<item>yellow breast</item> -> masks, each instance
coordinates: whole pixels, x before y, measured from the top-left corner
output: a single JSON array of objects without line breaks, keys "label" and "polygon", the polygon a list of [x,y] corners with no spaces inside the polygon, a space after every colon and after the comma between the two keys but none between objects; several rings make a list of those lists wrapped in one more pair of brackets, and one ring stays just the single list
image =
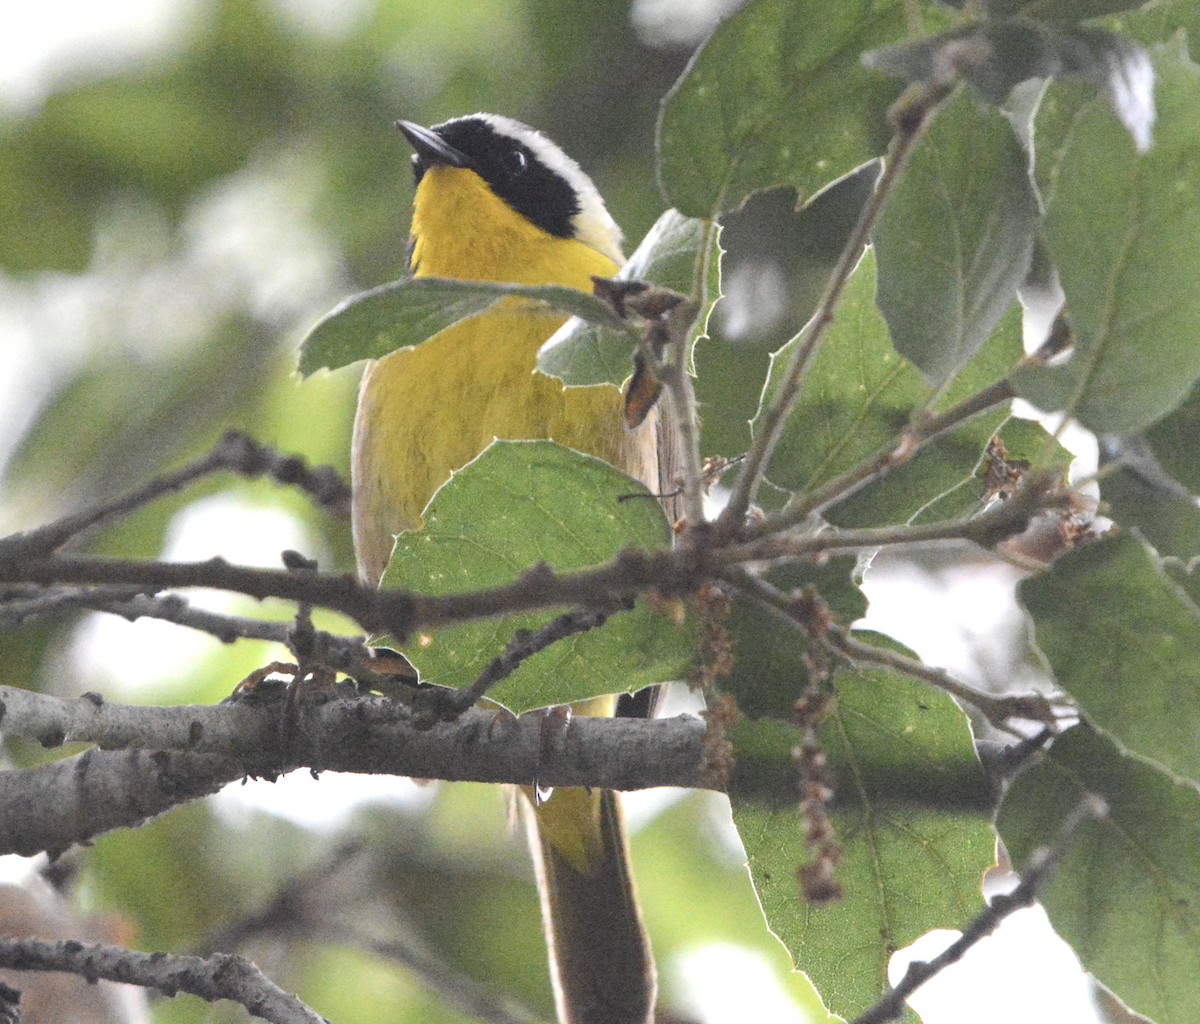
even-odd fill
[{"label": "yellow breast", "polygon": [[[370,365],[363,376],[355,425],[352,457],[354,481],[353,529],[360,576],[373,583],[379,579],[390,555],[394,535],[418,525],[421,512],[436,489],[495,439],[550,439],[644,475],[621,425],[619,391],[611,386],[564,389],[558,381],[535,373],[536,352],[564,319],[512,300],[411,350],[395,353]],[[413,210],[413,274],[532,284],[555,284],[591,291],[591,275],[611,276],[618,267],[608,257],[573,239],[556,238],[539,229],[495,197],[480,178],[468,170],[437,165],[422,176]]]}]

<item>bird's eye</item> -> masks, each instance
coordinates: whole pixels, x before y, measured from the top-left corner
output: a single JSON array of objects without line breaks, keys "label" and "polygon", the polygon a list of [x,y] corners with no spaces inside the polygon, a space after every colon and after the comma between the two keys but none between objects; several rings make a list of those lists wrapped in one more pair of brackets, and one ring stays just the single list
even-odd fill
[{"label": "bird's eye", "polygon": [[514,176],[518,175],[524,171],[528,163],[528,159],[525,152],[521,149],[513,149],[506,152],[503,156],[504,169],[509,175]]}]

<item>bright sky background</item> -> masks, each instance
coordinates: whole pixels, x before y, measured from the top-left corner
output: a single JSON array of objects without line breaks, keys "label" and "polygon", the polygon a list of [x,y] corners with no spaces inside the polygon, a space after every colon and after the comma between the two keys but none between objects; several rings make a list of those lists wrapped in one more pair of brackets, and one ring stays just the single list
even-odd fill
[{"label": "bright sky background", "polygon": [[[135,60],[153,60],[181,37],[201,0],[115,0],[101,4],[71,0],[8,4],[0,39],[0,116],[33,113],[50,88],[67,76],[100,76]],[[968,1005],[973,1024],[1092,1024],[1096,1021],[1084,979],[1070,950],[1053,935],[1040,909],[1018,913],[959,964],[925,987],[913,1002],[927,1024],[959,1024]],[[872,606],[866,623],[911,645],[930,663],[947,667],[969,681],[977,677],[976,640],[1003,642],[1024,628],[1012,598],[1015,576],[1009,569],[971,566],[952,576],[952,588],[938,587],[912,568],[880,568],[867,587]],[[72,347],[86,343],[86,332],[61,321],[47,334],[30,328],[50,307],[74,309],[76,319],[86,318],[88,281],[54,279],[18,284],[0,277],[0,439],[14,436],[22,422],[12,416],[44,388],[47,360],[70,362]],[[736,1024],[747,1019],[746,990],[761,990],[762,1000],[751,1016],[764,1024],[797,1024],[801,1019],[761,961],[739,949],[714,945],[697,950],[682,963],[673,964],[694,995],[693,1012],[709,1024]],[[286,815],[313,827],[339,828],[354,799],[426,801],[432,790],[387,778],[365,780],[326,774],[318,786],[304,771],[276,783],[232,787],[216,798],[218,806],[234,816],[251,806]],[[159,679],[173,662],[184,664],[214,643],[169,626],[96,618],[82,626],[75,651],[86,645],[88,663],[109,694],[119,673],[135,691]],[[307,540],[288,517],[217,498],[185,509],[173,527],[168,555],[177,558],[222,555],[248,563],[256,551],[305,546]],[[212,223],[231,223],[226,215],[199,220],[197,247],[213,246],[239,276],[262,282],[267,294],[297,294],[277,275],[294,272],[307,281],[328,277],[327,253],[283,203],[271,217],[296,235],[287,247],[256,245],[256,232],[234,229],[212,236]],[[275,0],[306,29],[337,34],[369,7],[371,0]],[[632,8],[642,31],[669,35],[679,27],[678,10],[696,11],[687,0],[636,0]],[[250,184],[268,192],[292,192],[284,168],[266,168]],[[928,936],[917,945],[920,955],[933,956],[956,936],[945,933]],[[632,821],[644,818],[662,798],[651,794],[630,799]],[[267,263],[264,253],[297,252],[302,270]],[[0,858],[0,879],[28,870],[21,858]],[[893,966],[897,980],[905,967],[899,956]],[[710,0],[713,10],[729,6],[728,0]],[[911,613],[920,596],[921,619]],[[56,338],[49,352],[41,338]]]}]

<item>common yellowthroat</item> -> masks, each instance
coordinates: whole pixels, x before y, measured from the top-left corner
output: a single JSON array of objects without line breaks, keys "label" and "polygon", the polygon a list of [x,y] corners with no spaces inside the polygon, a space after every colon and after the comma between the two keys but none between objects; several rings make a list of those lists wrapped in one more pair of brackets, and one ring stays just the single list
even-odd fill
[{"label": "common yellowthroat", "polygon": [[[620,391],[610,386],[564,389],[560,382],[535,371],[537,349],[562,322],[515,300],[453,328],[414,349],[394,353],[369,365],[362,380],[353,439],[353,530],[359,573],[372,584],[382,577],[397,533],[419,527],[421,512],[436,489],[495,439],[549,439],[604,459],[661,493],[658,435],[663,431],[653,415],[634,432],[623,429]],[[481,112],[429,128],[401,120],[396,125],[414,149],[415,193],[408,264],[413,275],[565,286],[591,292],[592,276],[611,277],[622,263],[621,234],[590,178],[550,139],[512,119]],[[559,1018],[565,1024],[643,1024],[652,1018],[656,984],[653,961],[633,890],[620,804],[615,792],[560,788],[541,804],[530,800],[531,835]],[[617,699],[602,698],[574,708],[576,714],[612,715]]]}]

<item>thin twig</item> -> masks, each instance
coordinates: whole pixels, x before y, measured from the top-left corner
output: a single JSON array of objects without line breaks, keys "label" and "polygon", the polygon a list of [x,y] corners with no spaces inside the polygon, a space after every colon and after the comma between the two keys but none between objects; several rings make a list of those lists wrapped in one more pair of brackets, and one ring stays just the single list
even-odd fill
[{"label": "thin twig", "polygon": [[708,554],[708,564],[724,568],[751,562],[815,556],[839,550],[868,550],[876,548],[925,544],[950,540],[966,540],[990,551],[1003,541],[1022,533],[1038,513],[1069,506],[1070,494],[1061,487],[1061,475],[1053,471],[1029,474],[1018,489],[1006,500],[997,502],[980,514],[940,522],[842,530],[829,528],[816,533],[798,529],[731,544]]},{"label": "thin twig", "polygon": [[995,728],[1011,732],[1011,722],[1015,720],[1036,721],[1052,727],[1058,722],[1058,715],[1053,705],[1044,695],[1035,693],[996,696],[985,693],[953,677],[945,670],[928,666],[919,661],[883,647],[877,647],[854,638],[848,629],[839,625],[832,625],[825,636],[832,646],[857,662],[877,665],[920,680],[976,708]]},{"label": "thin twig", "polygon": [[232,591],[260,599],[274,597],[320,606],[346,614],[369,632],[385,632],[402,642],[417,628],[430,628],[524,611],[557,607],[605,607],[650,591],[670,598],[693,594],[721,570],[746,562],[814,556],[829,552],[965,538],[987,549],[1023,531],[1033,516],[1064,501],[1057,473],[1028,474],[1022,486],[1007,500],[974,517],[939,523],[805,534],[780,534],[729,546],[686,545],[659,551],[625,549],[607,564],[563,575],[544,565],[535,566],[509,584],[478,591],[438,596],[364,586],[350,575],[308,574],[233,565],[218,557],[203,562],[179,563],[57,556],[0,561],[0,584],[102,584],[140,588],[148,594],[171,589],[201,587]]},{"label": "thin twig", "polygon": [[1030,906],[1036,901],[1039,891],[1074,845],[1089,822],[1106,818],[1109,810],[1104,800],[1098,796],[1090,794],[1083,798],[1064,822],[1053,846],[1040,849],[1033,854],[1018,886],[1010,892],[996,897],[963,931],[962,936],[937,957],[929,961],[916,961],[910,964],[900,984],[888,991],[877,1003],[855,1019],[854,1024],[882,1024],[903,1016],[906,1000],[927,981],[963,957],[974,945],[993,932],[1003,920],[1017,910]]},{"label": "thin twig", "polygon": [[229,431],[221,438],[209,453],[176,471],[164,474],[128,494],[70,515],[32,530],[0,539],[0,560],[49,554],[79,535],[97,526],[129,514],[163,496],[176,491],[206,475],[226,469],[250,478],[267,475],[281,483],[300,487],[324,506],[341,511],[348,509],[349,489],[334,470],[327,466],[310,469],[300,457],[283,455],[237,431]]},{"label": "thin twig", "polygon": [[[472,684],[462,690],[449,692],[449,696],[443,699],[442,711],[446,717],[453,718],[473,706],[493,687],[513,674],[524,661],[561,640],[597,628],[605,623],[610,613],[581,608],[557,617],[535,631],[521,630],[514,634],[501,654],[492,660]],[[444,695],[448,691],[432,691]]]},{"label": "thin twig", "polygon": [[694,388],[688,368],[687,340],[691,322],[685,323],[682,315],[674,326],[681,336],[673,339],[673,354],[662,372],[661,379],[671,406],[672,418],[679,436],[680,457],[679,464],[683,502],[684,522],[690,527],[697,527],[704,522],[704,479],[700,449],[700,434]]},{"label": "thin twig", "polygon": [[855,662],[876,665],[921,680],[976,708],[993,726],[1007,731],[1015,718],[1053,724],[1057,720],[1048,699],[1039,694],[1022,694],[997,697],[978,690],[958,680],[942,669],[932,668],[888,648],[878,647],[856,639],[848,628],[832,621],[824,611],[813,613],[813,599],[807,597],[799,600],[751,572],[741,569],[727,575],[726,580],[747,597],[776,614],[784,621],[805,632],[814,642],[823,644]]},{"label": "thin twig", "polygon": [[55,617],[82,610],[106,610],[139,600],[141,596],[138,588],[130,588],[95,586],[89,587],[58,586],[32,586],[28,587],[7,587],[0,591],[0,629],[16,629],[31,622]]},{"label": "thin twig", "polygon": [[[0,603],[0,628],[14,628],[29,621],[55,616],[65,611],[86,610],[116,615],[131,622],[144,618],[167,622],[205,633],[226,644],[245,639],[276,643],[291,648],[294,636],[294,623],[270,621],[197,609],[176,593],[153,598],[124,588],[101,587],[63,587],[44,592],[41,597],[18,602]],[[313,660],[328,668],[350,674],[369,684],[380,682],[370,670],[371,661],[370,648],[361,637],[315,631],[312,637]]]},{"label": "thin twig", "polygon": [[931,117],[954,89],[951,84],[927,85],[922,92],[907,92],[891,111],[894,133],[884,161],[884,168],[841,253],[814,313],[793,353],[782,384],[760,416],[759,427],[726,506],[717,521],[721,535],[735,535],[742,527],[747,511],[756,498],[766,468],[788,415],[799,395],[805,375],[834,320],[835,311],[874,227],[901,178],[906,164]]},{"label": "thin twig", "polygon": [[747,525],[742,534],[748,539],[774,532],[802,523],[811,515],[847,499],[865,486],[882,478],[894,469],[908,462],[928,444],[961,424],[1010,400],[1014,395],[1012,384],[1004,378],[939,414],[927,417],[909,426],[898,442],[889,442],[872,455],[844,473],[811,490],[796,494],[778,513],[766,516],[761,522]]},{"label": "thin twig", "polygon": [[138,952],[109,945],[85,944],[72,940],[0,939],[0,965],[9,969],[63,972],[79,975],[90,981],[102,979],[154,989],[170,997],[186,992],[211,1002],[225,999],[240,1003],[255,1017],[278,1024],[327,1024],[324,1018],[266,977],[251,961],[239,956],[219,954],[204,958],[194,956]]}]

